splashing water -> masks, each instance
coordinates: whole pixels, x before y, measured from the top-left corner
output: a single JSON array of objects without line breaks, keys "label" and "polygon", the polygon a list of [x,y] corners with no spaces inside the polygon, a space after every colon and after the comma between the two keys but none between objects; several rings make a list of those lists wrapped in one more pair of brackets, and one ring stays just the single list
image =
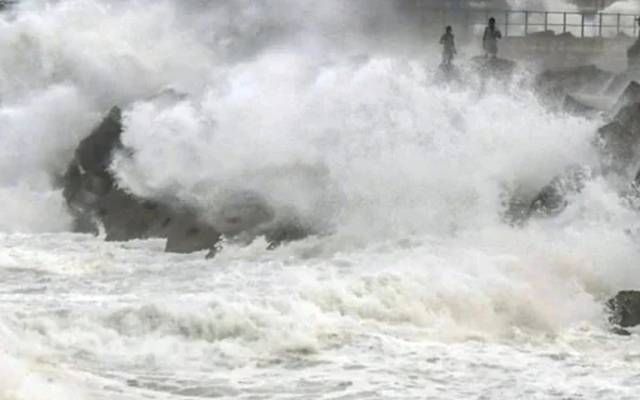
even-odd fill
[{"label": "splashing water", "polygon": [[[0,399],[283,398],[367,399],[372,398],[634,398],[640,348],[635,340],[610,335],[602,303],[615,290],[640,287],[634,232],[638,218],[603,177],[594,177],[561,215],[516,229],[501,222],[504,189],[516,184],[536,191],[571,164],[598,166],[591,139],[602,122],[549,112],[530,89],[530,74],[523,65],[512,83],[479,85],[470,70],[464,86],[435,83],[436,48],[392,25],[403,22],[390,2],[296,1],[23,1],[0,21],[0,189],[4,203],[0,216]],[[236,191],[251,191],[268,200],[281,218],[294,213],[312,222],[322,234],[269,252],[262,238],[243,248],[229,242],[213,261],[201,255],[164,255],[160,240],[107,243],[98,238],[68,233],[70,220],[56,182],[71,159],[77,143],[113,104],[124,108],[123,143],[132,151],[116,156],[112,165],[121,186],[145,198],[171,198],[198,208],[214,221],[221,199]],[[394,49],[393,40],[411,42]]]}]

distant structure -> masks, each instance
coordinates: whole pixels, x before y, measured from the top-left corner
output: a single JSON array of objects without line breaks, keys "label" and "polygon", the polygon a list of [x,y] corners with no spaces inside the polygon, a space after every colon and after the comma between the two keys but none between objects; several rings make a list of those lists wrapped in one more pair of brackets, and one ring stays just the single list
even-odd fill
[{"label": "distant structure", "polygon": [[579,7],[583,11],[589,11],[596,12],[601,11],[615,3],[620,0],[571,0],[571,2]]},{"label": "distant structure", "polygon": [[17,3],[19,1],[17,0],[0,0],[0,10],[4,9]]}]

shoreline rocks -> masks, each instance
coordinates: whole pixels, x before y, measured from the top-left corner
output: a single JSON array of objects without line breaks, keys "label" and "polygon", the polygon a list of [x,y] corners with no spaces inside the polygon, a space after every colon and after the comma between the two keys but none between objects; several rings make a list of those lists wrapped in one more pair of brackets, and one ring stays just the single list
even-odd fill
[{"label": "shoreline rocks", "polygon": [[611,298],[606,303],[606,308],[609,314],[609,321],[614,327],[614,333],[625,335],[629,335],[629,332],[625,328],[631,328],[640,325],[640,291],[631,290],[619,291],[613,298]]},{"label": "shoreline rocks", "polygon": [[[250,192],[238,192],[231,195],[218,205],[219,212],[213,218],[208,218],[200,212],[187,206],[176,206],[176,202],[139,198],[119,186],[110,168],[113,155],[116,151],[127,152],[121,142],[122,126],[122,111],[117,107],[113,107],[100,123],[77,147],[75,155],[62,179],[64,197],[74,220],[74,232],[96,234],[103,230],[107,241],[126,241],[134,239],[167,238],[165,252],[188,253],[208,250],[208,257],[214,256],[223,237],[231,238],[242,237],[245,242],[263,234],[267,239],[271,249],[285,242],[301,239],[311,234],[311,229],[297,220],[275,222],[275,212],[260,195]],[[215,224],[208,221],[215,220]]]}]

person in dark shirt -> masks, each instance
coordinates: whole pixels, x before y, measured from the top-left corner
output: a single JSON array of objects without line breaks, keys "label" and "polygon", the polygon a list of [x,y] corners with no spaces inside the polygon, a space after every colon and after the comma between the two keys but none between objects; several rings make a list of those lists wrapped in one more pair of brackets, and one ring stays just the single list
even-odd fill
[{"label": "person in dark shirt", "polygon": [[498,51],[498,40],[502,38],[502,34],[496,27],[496,21],[493,17],[489,19],[489,24],[486,28],[484,32],[483,39],[483,47],[485,51],[485,56],[487,57],[496,58]]},{"label": "person in dark shirt", "polygon": [[440,44],[443,45],[443,59],[442,64],[445,66],[451,66],[454,56],[457,52],[455,44],[455,37],[452,32],[452,27],[447,25],[445,34],[440,38]]}]

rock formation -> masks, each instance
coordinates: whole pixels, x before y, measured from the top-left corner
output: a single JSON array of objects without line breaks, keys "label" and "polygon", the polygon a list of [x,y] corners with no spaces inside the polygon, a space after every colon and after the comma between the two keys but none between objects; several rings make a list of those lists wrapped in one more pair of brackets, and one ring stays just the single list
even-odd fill
[{"label": "rock formation", "polygon": [[538,75],[535,82],[535,85],[538,91],[545,99],[549,99],[558,102],[562,102],[567,94],[584,93],[596,94],[605,91],[616,74],[600,69],[593,65],[587,65],[574,68],[555,71],[546,71]]},{"label": "rock formation", "polygon": [[628,69],[640,69],[640,39],[638,39],[627,51]]},{"label": "rock formation", "polygon": [[500,58],[495,58],[480,56],[472,57],[472,66],[479,72],[482,77],[498,79],[511,79],[516,69],[516,63],[513,61]]},{"label": "rock formation", "polygon": [[309,235],[310,228],[298,220],[275,221],[274,210],[258,195],[249,191],[233,193],[219,204],[217,215],[209,216],[174,201],[140,198],[119,187],[110,168],[113,154],[117,151],[127,152],[121,142],[122,125],[120,108],[114,107],[98,126],[79,145],[63,179],[63,195],[75,220],[74,231],[97,234],[103,228],[107,240],[112,241],[152,238],[167,238],[166,252],[187,253],[206,250],[213,256],[221,239],[240,237],[247,242],[258,236],[266,236],[271,249],[283,242],[301,239]]},{"label": "rock formation", "polygon": [[622,174],[628,174],[627,168],[640,156],[640,103],[631,103],[621,108],[612,120],[612,121],[598,130],[596,143],[601,155],[602,165],[604,173],[614,172]]},{"label": "rock formation", "polygon": [[517,188],[510,193],[507,199],[504,203],[505,211],[502,218],[507,222],[513,225],[521,225],[527,222],[531,218],[537,217],[540,218],[556,216],[562,212],[568,205],[568,197],[573,194],[579,193],[584,189],[586,182],[592,178],[592,173],[591,169],[585,166],[570,166],[563,173],[557,176],[541,189],[534,193],[533,195],[525,193],[521,188]]},{"label": "rock formation", "polygon": [[597,114],[601,111],[592,106],[585,104],[571,95],[566,94],[562,107],[563,111],[570,114],[575,115],[590,117]]},{"label": "rock formation", "polygon": [[612,298],[607,301],[606,306],[610,314],[609,321],[617,328],[614,332],[621,334],[628,334],[628,331],[618,328],[628,328],[640,325],[640,291],[631,291],[621,291]]}]

